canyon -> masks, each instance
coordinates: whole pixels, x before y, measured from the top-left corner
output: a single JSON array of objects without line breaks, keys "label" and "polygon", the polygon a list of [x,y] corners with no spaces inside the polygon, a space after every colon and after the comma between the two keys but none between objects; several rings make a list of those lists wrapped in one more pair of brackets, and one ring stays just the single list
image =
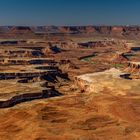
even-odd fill
[{"label": "canyon", "polygon": [[140,26],[43,26],[39,27],[21,26],[4,26],[0,28],[0,140],[23,140],[27,139],[34,140],[139,140],[140,134],[140,50],[140,43],[139,39],[140,35]]},{"label": "canyon", "polygon": [[61,36],[67,34],[74,36],[72,35],[87,35],[88,37],[92,35],[106,37],[106,36],[111,37],[116,37],[123,38],[128,39],[126,38],[133,39],[138,39],[140,36],[140,27],[138,26],[96,26],[92,25],[94,26],[38,26],[34,27],[30,26],[1,26],[0,29],[1,37],[15,38],[19,38],[17,37],[20,36],[23,38],[26,38],[25,34],[28,34],[28,38],[30,35],[30,38],[38,38],[42,37],[42,34],[46,34],[47,35],[48,33],[53,36],[54,34],[58,36]]}]

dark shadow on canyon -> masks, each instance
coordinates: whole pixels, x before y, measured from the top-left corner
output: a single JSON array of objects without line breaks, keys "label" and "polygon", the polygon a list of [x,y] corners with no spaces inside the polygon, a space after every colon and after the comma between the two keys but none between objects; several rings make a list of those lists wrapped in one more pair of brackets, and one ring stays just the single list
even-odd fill
[{"label": "dark shadow on canyon", "polygon": [[4,101],[0,101],[0,108],[7,108],[12,107],[16,105],[24,102],[28,102],[33,100],[42,99],[54,97],[61,96],[62,94],[55,90],[49,89],[51,90],[45,90],[41,92],[43,93],[28,93],[15,96],[8,100]]}]

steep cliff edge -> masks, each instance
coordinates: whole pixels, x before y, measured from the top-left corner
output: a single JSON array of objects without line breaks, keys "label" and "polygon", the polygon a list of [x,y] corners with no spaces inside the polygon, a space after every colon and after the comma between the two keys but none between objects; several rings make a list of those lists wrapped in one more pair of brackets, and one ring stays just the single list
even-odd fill
[{"label": "steep cliff edge", "polygon": [[81,75],[75,78],[76,83],[79,88],[80,88],[82,92],[89,93],[93,93],[100,94],[104,93],[116,95],[123,95],[127,94],[130,90],[131,89],[136,90],[134,89],[139,87],[140,80],[136,81],[134,80],[130,80],[130,78],[124,77],[122,76],[128,74],[121,71],[118,69],[113,68],[109,70],[107,70],[102,72],[92,73]]},{"label": "steep cliff edge", "polygon": [[15,96],[8,100],[2,101],[0,101],[0,108],[4,108],[11,107],[19,103],[24,102],[25,102],[37,99],[48,98],[62,95],[60,93],[54,90],[50,89],[46,90],[45,90],[39,93],[28,93]]},{"label": "steep cliff edge", "polygon": [[127,68],[123,71],[125,71],[130,74],[129,77],[129,78],[134,79],[140,79],[140,62],[130,62],[127,64]]},{"label": "steep cliff edge", "polygon": [[82,33],[87,34],[93,34],[108,35],[122,37],[131,37],[129,38],[133,37],[132,38],[136,37],[140,37],[140,27],[138,26],[60,26],[62,27],[58,27],[59,32],[64,33],[84,34]]},{"label": "steep cliff edge", "polygon": [[[98,35],[108,35],[112,37],[114,36],[119,37],[136,38],[140,37],[140,26],[96,26],[92,25],[94,26],[43,26],[37,27],[39,26],[34,27],[24,26],[14,26],[10,28],[9,28],[4,32],[3,32],[1,36],[6,36],[7,34],[10,38],[10,35],[20,35],[20,36],[24,35],[24,37],[31,35],[35,37],[35,36],[42,35],[46,33],[53,34],[51,35],[58,34],[79,34],[77,35],[81,34],[94,35],[100,34]],[[42,28],[41,31],[41,32],[39,35],[38,33],[40,30],[37,28]],[[3,28],[2,26],[1,29]]]}]

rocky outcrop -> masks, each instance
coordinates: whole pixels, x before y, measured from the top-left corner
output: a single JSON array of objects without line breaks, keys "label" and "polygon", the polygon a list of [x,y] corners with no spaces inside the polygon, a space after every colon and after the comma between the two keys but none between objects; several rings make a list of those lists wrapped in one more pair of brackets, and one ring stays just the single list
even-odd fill
[{"label": "rocky outcrop", "polygon": [[[101,94],[107,90],[107,95],[109,93],[111,93],[111,95],[114,91],[114,94],[119,95],[119,94],[124,95],[124,91],[123,93],[122,91],[127,90],[130,91],[130,87],[131,87],[135,86],[131,83],[135,83],[135,80],[131,81],[129,80],[133,79],[130,77],[131,75],[116,68],[111,68],[111,69],[100,72],[90,73],[82,75],[75,77],[75,85],[76,85],[80,88],[82,92],[89,93],[97,93]],[[125,81],[127,83],[130,83],[127,86],[123,85]],[[121,92],[119,92],[120,88],[122,90]],[[124,81],[124,79],[125,79],[127,80]],[[108,92],[109,89],[110,92]]]},{"label": "rocky outcrop", "polygon": [[111,33],[113,34],[117,34],[122,35],[122,34],[124,31],[123,27],[118,27],[116,26],[115,28],[115,26],[111,28]]},{"label": "rocky outcrop", "polygon": [[[0,80],[17,79],[16,81],[23,84],[26,83],[34,83],[39,82],[42,88],[40,92],[38,91],[35,93],[19,93],[18,95],[14,94],[10,95],[10,97],[9,97],[4,100],[0,100],[0,108],[4,108],[11,107],[19,103],[24,102],[31,101],[31,100],[47,98],[53,97],[61,95],[62,94],[55,90],[55,84],[59,84],[58,85],[62,82],[66,80],[68,80],[68,75],[64,73],[62,73],[62,71],[58,69],[58,67],[51,66],[45,67],[46,66],[42,67],[37,67],[38,69],[42,69],[46,68],[50,70],[46,70],[42,72],[36,72],[26,73],[28,72],[20,73],[0,73]],[[45,81],[42,83],[40,82]]]},{"label": "rocky outcrop", "polygon": [[28,60],[24,60],[18,59],[20,60],[16,59],[18,60],[14,59],[8,59],[4,58],[6,59],[0,59],[0,65],[6,65],[4,64],[8,65],[6,64],[11,65],[28,65],[32,64],[34,65],[45,64],[54,65],[57,63],[53,60],[49,59],[36,59]]},{"label": "rocky outcrop", "polygon": [[51,33],[55,33],[70,34],[97,34],[112,35],[127,36],[132,35],[139,36],[140,34],[140,27],[138,26],[51,26],[47,27],[42,27],[42,29],[43,31],[51,34]]},{"label": "rocky outcrop", "polygon": [[127,65],[127,69],[125,69],[129,72],[140,72],[140,62],[129,62]]},{"label": "rocky outcrop", "polygon": [[80,47],[79,46],[78,43],[74,42],[70,40],[66,40],[68,41],[58,41],[48,42],[44,48],[43,51],[44,53],[46,49],[46,52],[51,53],[58,53],[62,51],[64,50],[62,49],[76,48]]},{"label": "rocky outcrop", "polygon": [[[104,35],[108,36],[119,37],[136,38],[140,37],[140,26],[45,26],[36,27],[20,26],[16,26],[12,27],[7,27],[6,31],[5,29],[3,30],[1,26],[1,28],[3,31],[1,35],[3,37],[13,37],[14,34],[17,38],[16,34],[17,35],[24,35],[24,37],[26,37],[25,35],[28,35],[28,38],[31,35],[35,37],[43,37],[44,34],[47,33],[50,35],[59,34],[59,35],[68,34],[85,34],[90,35],[88,34],[97,35]],[[3,28],[5,28],[4,26]]]},{"label": "rocky outcrop", "polygon": [[80,92],[87,92],[85,91],[89,92],[90,90],[89,91],[91,84],[85,80],[81,79],[82,78],[75,77],[74,81],[76,86],[82,91]]},{"label": "rocky outcrop", "polygon": [[32,57],[36,58],[40,57],[44,57],[44,54],[40,51],[42,50],[22,50],[16,49],[18,50],[3,50],[2,52],[2,56],[6,56],[10,58],[11,57]]},{"label": "rocky outcrop", "polygon": [[112,39],[112,40],[97,41],[91,42],[79,43],[78,45],[81,47],[88,48],[103,47],[117,47],[122,46],[122,48],[127,48],[128,47],[126,43],[123,41],[117,41]]},{"label": "rocky outcrop", "polygon": [[129,62],[127,65],[127,69],[126,67],[124,71],[128,73],[129,73],[129,78],[134,79],[140,79],[140,62]]},{"label": "rocky outcrop", "polygon": [[33,34],[34,33],[30,27],[26,26],[14,26],[16,27],[12,27],[9,32],[9,33],[14,34]]},{"label": "rocky outcrop", "polygon": [[56,54],[61,52],[61,50],[58,46],[53,44],[49,42],[46,46],[42,51],[43,54],[45,55],[52,54]]},{"label": "rocky outcrop", "polygon": [[60,93],[56,91],[51,89],[48,89],[43,91],[40,93],[30,93],[22,94],[15,96],[8,100],[2,101],[0,101],[0,108],[4,108],[11,107],[22,102],[25,102],[37,99],[39,99],[48,98],[62,95]]},{"label": "rocky outcrop", "polygon": [[60,62],[58,64],[61,69],[65,71],[66,69],[66,71],[72,69],[78,69],[78,67],[73,63],[69,60],[68,59],[66,60],[60,60]]},{"label": "rocky outcrop", "polygon": [[128,59],[125,55],[124,53],[119,52],[117,53],[116,54],[112,59],[111,61],[119,63],[124,63],[128,61]]},{"label": "rocky outcrop", "polygon": [[58,75],[60,73],[60,69],[59,71],[55,70],[51,70],[53,71],[50,70],[48,71],[38,72],[26,73],[28,72],[24,73],[26,72],[22,73],[0,73],[0,80],[13,79],[22,78],[39,77],[46,75],[52,75],[50,74]]},{"label": "rocky outcrop", "polygon": [[59,27],[56,27],[59,29],[56,31],[64,34],[93,34],[98,35],[96,34],[102,35],[115,36],[120,37],[124,37],[122,38],[126,37],[129,38],[127,37],[133,38],[135,37],[136,38],[140,37],[140,27],[138,26],[63,26]]}]

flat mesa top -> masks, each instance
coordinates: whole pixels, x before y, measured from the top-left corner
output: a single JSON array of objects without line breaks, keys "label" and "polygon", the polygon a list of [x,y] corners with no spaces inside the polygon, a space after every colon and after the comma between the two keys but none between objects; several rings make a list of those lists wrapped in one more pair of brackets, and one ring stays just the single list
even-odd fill
[{"label": "flat mesa top", "polygon": [[140,65],[140,62],[129,62],[132,64]]},{"label": "flat mesa top", "polygon": [[108,70],[102,72],[92,73],[81,75],[76,78],[81,79],[90,83],[94,83],[92,82],[96,79],[94,78],[98,76],[98,79],[100,75],[102,79],[103,75],[107,75],[105,76],[110,75],[114,78],[120,78],[120,75],[123,74],[124,74],[124,73],[120,71],[121,70],[114,68],[112,68]]},{"label": "flat mesa top", "polygon": [[36,93],[41,93],[43,89],[44,90],[47,88],[41,86],[45,83],[45,81],[37,82],[25,83],[21,83],[19,82],[15,79],[12,80],[1,80],[0,83],[0,101],[8,100],[9,99],[15,96],[24,94],[29,93],[27,94]]}]

